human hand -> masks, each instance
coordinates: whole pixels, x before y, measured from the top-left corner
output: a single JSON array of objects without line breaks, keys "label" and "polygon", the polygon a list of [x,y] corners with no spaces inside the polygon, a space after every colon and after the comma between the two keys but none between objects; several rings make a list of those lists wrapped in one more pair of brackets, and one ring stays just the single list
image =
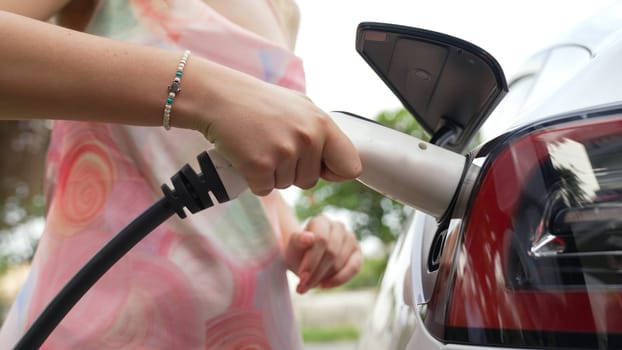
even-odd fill
[{"label": "human hand", "polygon": [[227,82],[218,85],[218,91],[207,92],[212,98],[208,116],[198,120],[198,129],[212,142],[221,153],[242,175],[246,179],[251,190],[258,195],[267,195],[274,188],[282,189],[294,185],[306,189],[315,185],[319,177],[332,181],[341,181],[356,178],[362,169],[358,153],[351,142],[340,130],[328,115],[311,102],[305,95],[225,68],[226,76],[217,81]]},{"label": "human hand", "polygon": [[350,280],[360,269],[362,262],[362,254],[355,235],[340,222],[330,220],[323,216],[318,216],[309,221],[304,231],[291,233],[285,252],[285,261],[288,268],[299,276],[300,282],[297,288],[297,292],[302,294],[315,287],[330,288],[338,286]]}]

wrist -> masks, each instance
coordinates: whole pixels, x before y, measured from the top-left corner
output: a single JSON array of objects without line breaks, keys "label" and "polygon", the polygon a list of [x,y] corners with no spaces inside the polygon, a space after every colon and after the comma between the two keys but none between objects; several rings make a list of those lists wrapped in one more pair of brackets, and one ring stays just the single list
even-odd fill
[{"label": "wrist", "polygon": [[231,117],[237,115],[232,110],[244,104],[240,100],[241,96],[247,96],[251,94],[257,94],[261,87],[262,81],[244,73],[194,55],[185,66],[182,88],[183,90],[175,103],[171,117],[171,126],[176,127],[190,129],[199,131],[209,140],[213,142],[213,135],[207,135],[215,121],[225,120],[232,122]]},{"label": "wrist", "polygon": [[[199,57],[194,56],[185,64],[183,81],[180,87],[182,91],[176,96],[173,107],[170,114],[170,124],[172,127],[188,129],[199,130],[202,119],[206,119],[204,115],[206,111],[205,104],[202,97],[204,89],[203,82],[203,77],[209,73],[204,72],[204,66]],[[165,96],[163,94],[163,103],[164,101]]]},{"label": "wrist", "polygon": [[207,132],[212,124],[214,118],[224,117],[217,112],[226,110],[231,102],[226,101],[224,85],[236,84],[228,74],[230,73],[228,68],[212,62],[197,56],[193,56],[187,63],[185,67],[182,87],[183,91],[176,100],[171,115],[171,125],[175,127],[195,130],[201,132],[205,137],[209,136]]}]

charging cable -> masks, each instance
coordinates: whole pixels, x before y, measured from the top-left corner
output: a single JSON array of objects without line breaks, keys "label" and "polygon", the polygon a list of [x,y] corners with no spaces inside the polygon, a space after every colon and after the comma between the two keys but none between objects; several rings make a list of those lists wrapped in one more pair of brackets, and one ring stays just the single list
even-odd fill
[{"label": "charging cable", "polygon": [[126,226],[80,269],[47,306],[16,345],[14,349],[19,350],[29,350],[39,348],[71,309],[90,288],[120,259],[133,247],[157,227],[176,213],[182,219],[186,217],[184,207],[192,214],[215,205],[210,192],[218,203],[230,201],[230,195],[224,186],[217,168],[207,152],[202,152],[197,158],[202,173],[198,174],[186,163],[171,179],[173,190],[165,184],[161,186],[164,196]]}]

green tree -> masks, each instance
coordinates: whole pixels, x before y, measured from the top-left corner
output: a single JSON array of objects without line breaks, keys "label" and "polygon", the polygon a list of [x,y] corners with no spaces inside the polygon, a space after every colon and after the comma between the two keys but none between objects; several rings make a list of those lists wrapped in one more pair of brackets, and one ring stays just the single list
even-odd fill
[{"label": "green tree", "polygon": [[[295,205],[297,214],[302,220],[319,214],[325,209],[344,209],[348,211],[353,228],[359,239],[370,236],[377,236],[385,245],[395,240],[398,233],[402,230],[411,209],[376,192],[355,181],[351,181],[339,183],[331,183],[320,180],[314,188],[302,191]],[[381,112],[375,119],[378,122],[410,135],[427,141],[429,138],[414,118],[404,109]]]}]

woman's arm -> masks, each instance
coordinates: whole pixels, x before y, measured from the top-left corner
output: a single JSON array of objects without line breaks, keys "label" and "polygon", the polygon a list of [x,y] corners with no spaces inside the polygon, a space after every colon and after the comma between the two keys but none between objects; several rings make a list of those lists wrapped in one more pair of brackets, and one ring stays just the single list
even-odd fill
[{"label": "woman's arm", "polygon": [[[141,125],[159,125],[167,86],[172,78],[179,59],[179,53],[161,50],[119,42],[62,28],[5,12],[0,12],[0,32],[4,33],[0,44],[0,85],[0,100],[3,106],[0,110],[0,119],[67,119],[114,122]],[[192,78],[183,81],[192,86]]]},{"label": "woman's arm", "polygon": [[[162,116],[168,87],[174,75],[181,53],[121,42],[66,29],[10,13],[0,11],[0,53],[0,119],[65,119],[156,126],[162,125]],[[303,188],[313,187],[319,176],[336,181],[354,178],[360,174],[361,166],[357,153],[350,141],[325,114],[305,96],[198,57],[190,57],[182,79],[182,91],[174,102],[171,115],[171,126],[201,131],[243,175],[254,193],[264,195],[274,188],[284,188],[293,184]]]}]

